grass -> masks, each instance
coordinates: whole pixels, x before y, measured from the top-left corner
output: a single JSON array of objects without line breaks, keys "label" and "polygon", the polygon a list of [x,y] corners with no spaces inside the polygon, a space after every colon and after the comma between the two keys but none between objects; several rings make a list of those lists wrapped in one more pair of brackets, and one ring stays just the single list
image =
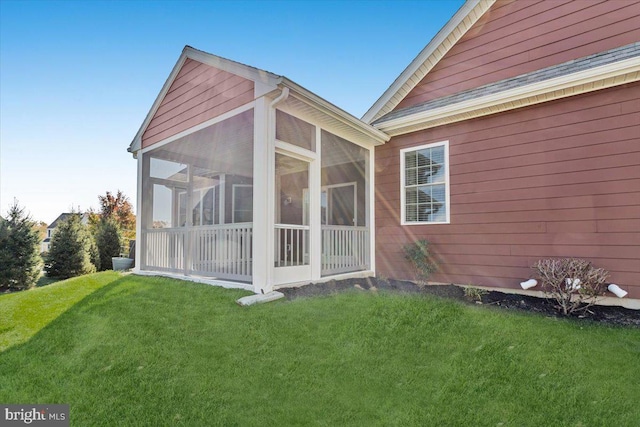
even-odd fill
[{"label": "grass", "polygon": [[[640,374],[640,329],[610,327],[490,310],[424,296],[356,292],[242,308],[233,301],[246,293],[167,279],[100,273],[0,298],[0,339],[4,350],[0,355],[0,403],[70,403],[72,425],[186,425],[289,425],[606,426],[635,426],[640,418],[638,378]],[[55,307],[56,315],[41,314],[42,300]]]}]

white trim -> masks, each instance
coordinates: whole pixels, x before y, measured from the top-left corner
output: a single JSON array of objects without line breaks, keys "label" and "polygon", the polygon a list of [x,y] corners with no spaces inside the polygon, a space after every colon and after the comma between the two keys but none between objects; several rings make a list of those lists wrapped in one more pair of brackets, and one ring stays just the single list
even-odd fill
[{"label": "white trim", "polygon": [[370,241],[369,254],[369,266],[374,275],[376,270],[376,245],[376,239],[375,235],[377,234],[375,219],[375,207],[376,203],[375,199],[376,195],[375,190],[375,150],[369,150],[369,158],[367,164],[366,170],[368,173],[368,181],[366,181],[365,188],[369,197],[364,199],[367,206],[365,214],[365,225],[369,230]]},{"label": "white trim", "polygon": [[344,280],[354,278],[361,278],[374,277],[375,275],[374,271],[370,270],[363,270],[359,271],[346,273],[340,273],[332,275],[327,275],[312,281],[304,280],[282,284],[274,286],[273,289],[283,289],[311,285],[328,282],[334,280]]},{"label": "white trim", "polygon": [[362,119],[365,123],[370,123],[395,108],[404,98],[440,60],[449,50],[478,20],[493,4],[496,0],[468,0],[466,2],[409,65],[364,115]]},{"label": "white trim", "polygon": [[255,100],[248,103],[199,124],[189,128],[177,134],[170,136],[147,147],[141,149],[142,154],[161,147],[191,134],[223,121],[231,118],[255,107]]},{"label": "white trim", "polygon": [[230,289],[239,289],[249,291],[254,291],[253,286],[250,284],[240,283],[228,281],[221,279],[213,279],[200,276],[187,276],[177,273],[162,272],[145,270],[141,271],[134,271],[133,274],[141,276],[162,277],[188,282],[192,282],[210,285]]},{"label": "white trim", "polygon": [[303,161],[308,162],[314,161],[317,157],[316,153],[314,152],[286,142],[276,139],[275,142],[275,149],[277,153],[289,156]]},{"label": "white trim", "polygon": [[389,135],[364,122],[318,96],[299,85],[283,77],[283,84],[291,88],[292,92],[291,96],[305,103],[332,118],[363,134],[366,138],[371,139],[373,145],[382,145],[390,139]]},{"label": "white trim", "polygon": [[164,84],[160,92],[154,101],[151,108],[147,114],[143,122],[130,145],[128,149],[129,152],[135,153],[142,148],[142,137],[148,126],[154,116],[172,84],[185,62],[187,57],[183,51]]},{"label": "white trim", "polygon": [[[187,46],[182,50],[185,56],[193,60],[236,75],[255,82],[259,82],[264,85],[270,86],[272,91],[276,89],[281,80],[281,76],[244,64],[215,55]],[[264,88],[260,91],[264,92]]]},{"label": "white trim", "polygon": [[[143,154],[139,154],[137,157],[137,173],[136,216],[136,231],[135,254],[135,265],[133,270],[134,274],[140,272],[142,259],[142,221],[144,220],[143,197],[144,197],[143,190],[143,177],[144,173],[143,169]],[[147,199],[151,199],[148,196]]]},{"label": "white trim", "polygon": [[[449,141],[446,140],[403,149],[400,150],[400,175],[401,217],[401,225],[425,225],[446,224],[450,224],[450,170],[449,147]],[[424,221],[420,221],[410,222],[406,221],[406,191],[405,180],[406,176],[405,169],[405,153],[429,148],[438,147],[443,145],[444,149],[445,173],[445,199],[446,217],[445,221],[434,222]]]},{"label": "white trim", "polygon": [[375,126],[391,135],[397,135],[487,115],[561,98],[628,83],[640,80],[640,57],[635,57],[613,63],[527,85],[433,109],[416,113],[379,123]]}]

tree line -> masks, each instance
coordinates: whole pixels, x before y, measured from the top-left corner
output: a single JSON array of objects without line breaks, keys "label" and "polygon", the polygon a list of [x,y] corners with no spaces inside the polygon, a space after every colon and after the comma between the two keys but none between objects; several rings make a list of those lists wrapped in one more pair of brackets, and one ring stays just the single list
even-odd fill
[{"label": "tree line", "polygon": [[114,194],[108,191],[103,195],[99,195],[99,211],[90,210],[86,213],[88,217],[88,223],[84,225],[81,212],[74,212],[58,223],[52,234],[48,253],[40,254],[41,238],[38,225],[15,200],[4,219],[0,218],[0,288],[6,288],[10,290],[23,290],[34,286],[39,278],[43,269],[48,277],[64,279],[94,272],[112,269],[112,258],[122,255],[128,256],[130,240],[135,240],[135,217],[132,206],[127,196],[119,190]]}]

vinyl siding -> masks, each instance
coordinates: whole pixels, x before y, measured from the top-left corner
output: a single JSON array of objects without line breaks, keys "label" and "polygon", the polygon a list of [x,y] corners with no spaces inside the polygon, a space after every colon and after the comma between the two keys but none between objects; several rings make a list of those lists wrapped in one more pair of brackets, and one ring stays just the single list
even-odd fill
[{"label": "vinyl siding", "polygon": [[220,70],[187,58],[141,138],[143,148],[151,145],[252,101],[254,96],[254,82],[225,71]]},{"label": "vinyl siding", "polygon": [[[377,266],[379,273],[389,277],[411,279],[413,274],[402,255],[402,245],[419,238],[426,238],[433,243],[433,249],[441,267],[440,272],[433,277],[435,281],[517,288],[519,282],[532,276],[530,266],[538,259],[550,257],[583,257],[611,272],[611,281],[630,291],[630,298],[640,298],[640,82],[392,138],[386,145],[376,148],[376,224]],[[400,226],[400,149],[448,139],[450,147],[451,225]]]},{"label": "vinyl siding", "polygon": [[506,1],[498,0],[485,14],[439,62],[430,72],[400,103],[395,109],[400,109],[533,71],[632,43],[640,40],[640,0],[619,0],[603,1],[585,0],[569,1],[565,0],[543,1]]}]

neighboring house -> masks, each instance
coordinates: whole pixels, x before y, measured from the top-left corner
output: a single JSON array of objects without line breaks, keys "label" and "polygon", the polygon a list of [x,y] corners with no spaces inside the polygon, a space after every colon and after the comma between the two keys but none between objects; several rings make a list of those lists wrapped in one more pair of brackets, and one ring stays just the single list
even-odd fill
[{"label": "neighboring house", "polygon": [[530,266],[538,259],[550,257],[583,257],[611,271],[611,280],[629,291],[629,298],[640,299],[640,2],[527,2],[470,0],[463,6],[364,116],[360,121],[284,77],[186,47],[129,148],[138,161],[138,272],[204,277],[264,293],[291,284],[375,274],[406,280],[414,277],[402,253],[402,245],[424,237],[430,241],[440,266],[435,281],[517,289],[532,273]]},{"label": "neighboring house", "polygon": [[[59,223],[67,219],[70,216],[75,214],[73,213],[62,213],[47,227],[46,234],[45,238],[41,241],[41,254],[49,251],[51,240]],[[89,213],[82,214],[81,223],[85,225],[88,224],[89,217]],[[75,215],[81,215],[76,213]]]}]

